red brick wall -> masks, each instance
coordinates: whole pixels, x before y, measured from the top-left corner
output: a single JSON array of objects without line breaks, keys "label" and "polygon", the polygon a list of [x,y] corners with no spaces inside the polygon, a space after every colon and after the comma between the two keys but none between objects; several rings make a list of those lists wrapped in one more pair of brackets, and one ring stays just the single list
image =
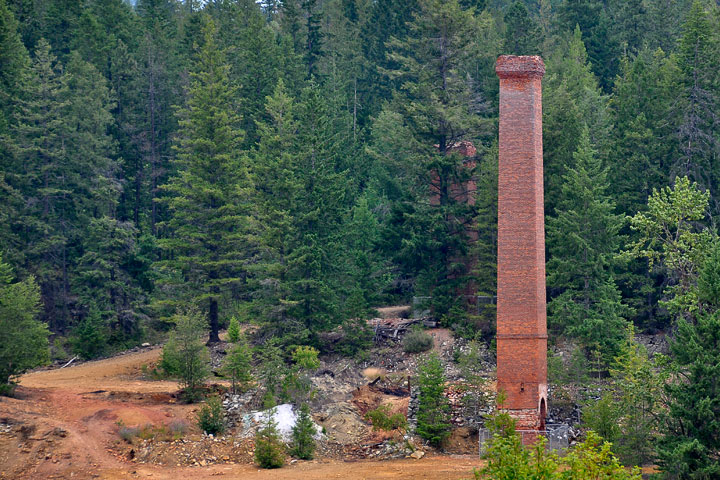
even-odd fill
[{"label": "red brick wall", "polygon": [[544,73],[544,64],[540,57],[500,56],[495,67],[500,80],[499,167],[498,200],[498,278],[497,325],[497,362],[498,390],[504,391],[506,398],[504,405],[517,420],[519,429],[538,429],[545,423],[540,417],[540,400],[547,397],[547,349],[544,236],[542,138],[542,116],[541,79]]}]

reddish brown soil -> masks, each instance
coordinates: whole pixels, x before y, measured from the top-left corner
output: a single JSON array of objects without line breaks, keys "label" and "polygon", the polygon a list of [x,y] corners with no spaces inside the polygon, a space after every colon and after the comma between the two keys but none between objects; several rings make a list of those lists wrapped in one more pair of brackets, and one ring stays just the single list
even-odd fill
[{"label": "reddish brown soil", "polygon": [[169,381],[149,381],[141,379],[142,364],[151,365],[158,360],[160,349],[154,349],[56,370],[39,371],[22,376],[17,398],[0,398],[0,424],[12,424],[12,432],[0,433],[0,479],[107,479],[144,478],[176,480],[180,478],[204,479],[217,477],[251,479],[398,479],[405,478],[428,479],[449,479],[472,478],[472,469],[480,463],[475,456],[429,456],[419,460],[411,459],[381,461],[367,460],[348,462],[333,460],[294,463],[278,470],[262,470],[249,463],[219,464],[201,467],[137,464],[119,453],[118,425],[165,425],[175,420],[183,420],[193,425],[196,406],[176,404],[177,383]]}]

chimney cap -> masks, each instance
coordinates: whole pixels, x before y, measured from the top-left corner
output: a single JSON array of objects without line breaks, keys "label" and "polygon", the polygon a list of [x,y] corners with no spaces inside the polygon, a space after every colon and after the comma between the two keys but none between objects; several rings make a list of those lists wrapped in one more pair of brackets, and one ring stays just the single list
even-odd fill
[{"label": "chimney cap", "polygon": [[496,64],[496,74],[501,78],[524,77],[536,77],[541,78],[545,72],[544,62],[540,56],[526,56],[502,55],[498,57]]}]

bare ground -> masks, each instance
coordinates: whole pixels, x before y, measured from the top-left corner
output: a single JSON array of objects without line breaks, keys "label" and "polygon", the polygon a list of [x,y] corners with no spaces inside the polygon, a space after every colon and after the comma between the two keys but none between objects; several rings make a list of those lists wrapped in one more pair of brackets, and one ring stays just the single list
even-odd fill
[{"label": "bare ground", "polygon": [[88,479],[92,478],[113,479],[136,478],[171,479],[185,478],[312,479],[395,479],[406,478],[429,479],[456,479],[472,477],[472,468],[480,464],[476,456],[429,456],[419,459],[341,461],[337,460],[321,460],[295,463],[278,470],[262,470],[253,465],[247,452],[228,455],[226,463],[204,466],[190,466],[138,464],[127,456],[126,449],[118,448],[120,441],[117,433],[119,425],[166,425],[174,421],[183,421],[193,425],[196,406],[178,404],[175,398],[177,383],[170,381],[150,381],[142,379],[142,366],[156,363],[161,349],[157,348],[57,370],[49,370],[30,373],[21,378],[17,398],[0,398],[0,479]]}]

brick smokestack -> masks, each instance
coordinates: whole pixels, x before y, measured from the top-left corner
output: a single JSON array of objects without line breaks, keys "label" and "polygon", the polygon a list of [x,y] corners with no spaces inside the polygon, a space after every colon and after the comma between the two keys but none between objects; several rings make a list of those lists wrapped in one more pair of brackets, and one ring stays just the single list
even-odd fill
[{"label": "brick smokestack", "polygon": [[505,400],[501,406],[516,419],[518,430],[544,430],[547,405],[547,339],[546,316],[544,218],[541,80],[545,71],[544,63],[539,56],[499,56],[496,65],[496,72],[500,80],[498,216],[497,332],[497,368],[498,390],[504,392]]}]

